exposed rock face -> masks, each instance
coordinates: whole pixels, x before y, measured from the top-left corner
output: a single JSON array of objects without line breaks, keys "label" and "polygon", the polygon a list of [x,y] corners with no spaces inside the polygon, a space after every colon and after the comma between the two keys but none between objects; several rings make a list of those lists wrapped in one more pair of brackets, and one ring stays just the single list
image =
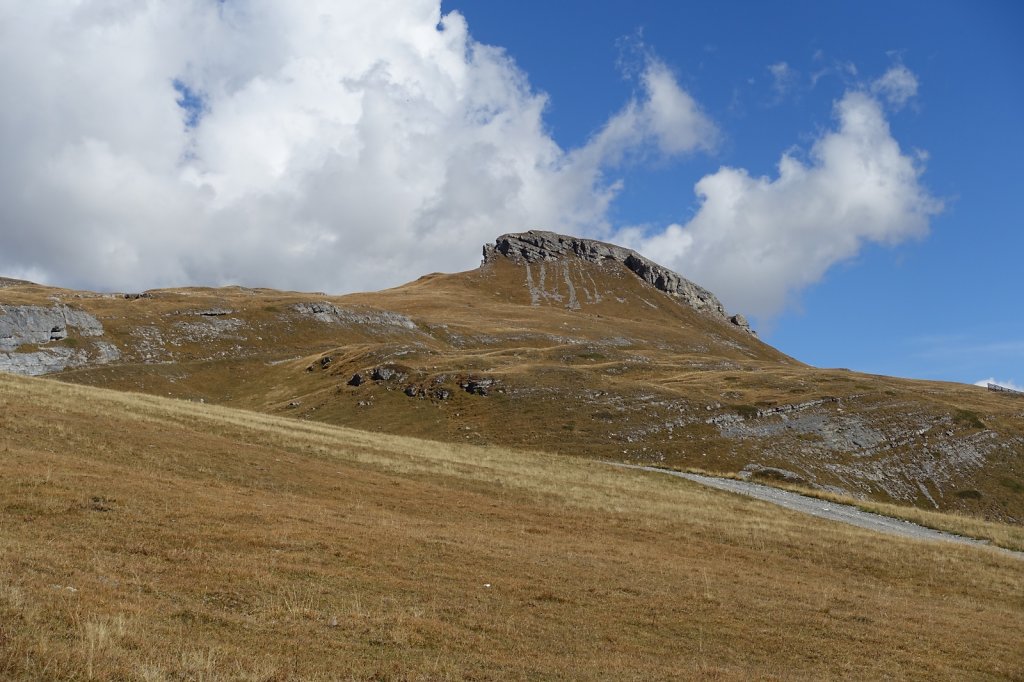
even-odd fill
[{"label": "exposed rock face", "polygon": [[68,327],[76,328],[81,336],[93,337],[103,335],[103,327],[96,318],[85,312],[58,305],[48,308],[37,306],[0,305],[0,351],[12,351],[24,344],[44,344],[68,337]]},{"label": "exposed rock face", "polygon": [[752,333],[746,319],[741,315],[728,316],[721,302],[709,291],[686,279],[677,273],[651,261],[630,249],[594,240],[562,235],[547,231],[532,230],[524,233],[512,233],[499,236],[494,245],[485,245],[483,249],[484,264],[491,262],[500,256],[522,263],[549,262],[572,257],[595,263],[611,260],[622,263],[636,275],[657,289],[674,297],[697,310],[718,316]]},{"label": "exposed rock face", "polygon": [[292,305],[292,308],[301,315],[311,317],[317,321],[329,324],[347,324],[370,325],[378,327],[396,327],[408,330],[416,330],[416,325],[409,317],[390,311],[364,311],[342,308],[326,302],[312,302]]},{"label": "exposed rock face", "polygon": [[21,353],[15,352],[0,352],[0,372],[5,372],[29,376],[38,376],[61,371],[70,367],[75,368],[90,365],[108,364],[120,360],[121,354],[117,347],[107,341],[94,341],[91,349],[75,349],[60,347],[47,348],[32,352]]},{"label": "exposed rock face", "polygon": [[55,305],[49,308],[38,306],[0,305],[0,371],[26,375],[41,375],[87,364],[104,364],[118,359],[121,355],[116,347],[104,341],[93,342],[90,349],[61,346],[34,349],[27,352],[18,352],[19,347],[26,345],[37,347],[69,338],[68,328],[75,329],[79,337],[97,337],[103,334],[102,324],[91,314],[61,305]]}]

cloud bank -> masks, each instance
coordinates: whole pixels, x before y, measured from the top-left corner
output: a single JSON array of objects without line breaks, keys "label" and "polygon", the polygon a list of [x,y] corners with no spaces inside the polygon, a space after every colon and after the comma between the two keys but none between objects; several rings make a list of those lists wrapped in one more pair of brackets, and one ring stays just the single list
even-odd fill
[{"label": "cloud bank", "polygon": [[[881,103],[872,93],[874,87],[850,90],[834,105],[835,127],[821,135],[810,149],[806,162],[790,152],[782,154],[775,177],[753,177],[743,168],[725,167],[699,180],[694,187],[700,206],[691,220],[653,232],[635,228],[622,230],[616,238],[643,252],[656,255],[663,262],[717,293],[728,306],[766,318],[778,314],[806,287],[816,282],[836,263],[853,258],[866,243],[894,244],[927,234],[930,218],[943,209],[940,201],[932,197],[920,181],[922,169],[917,156],[903,152],[892,135]],[[896,98],[901,106],[908,89],[890,85],[910,82],[890,71],[878,83],[879,91]]]},{"label": "cloud bank", "polygon": [[3,226],[0,272],[50,283],[95,288],[133,288],[192,283],[237,283],[335,291],[381,288],[412,279],[430,269],[457,270],[475,266],[480,245],[503,232],[540,227],[592,234],[607,231],[606,211],[619,186],[605,171],[651,150],[669,157],[711,147],[717,130],[662,63],[648,59],[637,96],[582,148],[564,151],[551,137],[542,122],[546,101],[502,50],[472,41],[464,17],[454,12],[442,16],[438,0],[385,1],[183,0],[167,4],[112,0],[68,4],[55,0],[0,8],[0,86],[7,95],[0,111],[0,220]]},{"label": "cloud bank", "polygon": [[441,14],[439,0],[312,0],[300,4],[283,0],[186,0],[170,3],[40,0],[29,4],[0,6],[0,87],[7,96],[0,110],[0,274],[67,286],[100,289],[231,283],[338,292],[384,288],[434,270],[461,270],[477,264],[479,246],[503,232],[539,228],[626,242],[715,291],[734,309],[763,316],[775,314],[836,262],[853,257],[866,242],[894,243],[926,233],[930,216],[942,208],[920,184],[920,163],[901,150],[889,131],[882,102],[902,107],[916,91],[917,79],[902,65],[835,103],[836,127],[819,138],[805,160],[783,153],[776,178],[754,177],[741,168],[724,167],[696,182],[699,208],[691,221],[656,231],[616,230],[607,215],[621,184],[615,174],[640,161],[713,151],[723,133],[661,61],[645,51],[635,95],[578,149],[560,148],[543,123],[547,101],[501,49],[475,42],[460,13]]}]

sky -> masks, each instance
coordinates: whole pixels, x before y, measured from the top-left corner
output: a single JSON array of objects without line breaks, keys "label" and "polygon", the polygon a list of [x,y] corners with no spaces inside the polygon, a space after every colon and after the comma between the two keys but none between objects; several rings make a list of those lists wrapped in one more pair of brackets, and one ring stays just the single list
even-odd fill
[{"label": "sky", "polygon": [[747,315],[767,342],[808,364],[919,378],[1024,385],[1024,281],[1017,267],[1024,249],[1019,203],[1024,190],[1024,7],[1018,2],[634,2],[502,0],[174,0],[38,0],[29,4],[0,0],[0,274],[60,286],[101,290],[135,290],[163,286],[238,284],[341,293],[394,286],[430,272],[467,270],[479,264],[481,245],[506,232],[545,229],[628,245],[717,293],[729,310]]}]

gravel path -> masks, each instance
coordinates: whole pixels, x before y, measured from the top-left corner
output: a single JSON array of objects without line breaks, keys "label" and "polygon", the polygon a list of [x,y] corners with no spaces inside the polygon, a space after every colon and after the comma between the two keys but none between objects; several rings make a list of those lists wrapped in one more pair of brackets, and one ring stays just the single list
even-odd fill
[{"label": "gravel path", "polygon": [[927,541],[944,541],[992,548],[1024,560],[1024,553],[996,547],[985,541],[924,527],[911,522],[863,511],[853,506],[831,502],[756,483],[663,469],[655,467],[608,462],[615,466],[664,474],[687,479],[714,488],[756,498],[773,504],[821,518],[841,522],[887,534]]}]

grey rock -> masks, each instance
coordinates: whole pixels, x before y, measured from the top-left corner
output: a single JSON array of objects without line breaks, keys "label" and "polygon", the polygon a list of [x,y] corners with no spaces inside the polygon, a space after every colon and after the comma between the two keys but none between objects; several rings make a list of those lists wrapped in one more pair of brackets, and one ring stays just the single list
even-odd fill
[{"label": "grey rock", "polygon": [[237,335],[246,325],[243,320],[232,318],[223,319],[217,316],[203,316],[203,318],[194,322],[175,322],[174,329],[182,335],[176,340],[184,342],[199,342],[229,339],[241,340],[243,338]]},{"label": "grey rock", "polygon": [[729,317],[729,321],[735,325],[753,334],[757,334],[750,327],[749,323],[745,316],[741,314],[736,314]]},{"label": "grey rock", "polygon": [[397,372],[393,368],[385,367],[378,367],[373,369],[371,377],[374,381],[388,381],[396,377]]},{"label": "grey rock", "polygon": [[30,352],[0,352],[0,371],[27,376],[39,376],[62,371],[66,369],[94,365],[107,364],[117,361],[122,356],[116,346],[106,341],[94,341],[91,348],[70,348],[58,346]]},{"label": "grey rock", "polygon": [[73,363],[76,353],[70,348],[56,348],[24,353],[16,353],[0,352],[0,371],[27,376],[38,376],[61,371]]},{"label": "grey rock", "polygon": [[697,310],[717,316],[749,331],[749,326],[742,315],[728,316],[722,304],[711,292],[688,280],[677,273],[649,260],[633,250],[599,241],[562,235],[548,231],[532,230],[527,232],[506,234],[497,238],[494,245],[483,246],[483,257],[485,265],[501,257],[525,264],[559,261],[571,257],[591,262],[598,263],[609,260],[622,263],[636,275],[652,286]]},{"label": "grey rock", "polygon": [[326,302],[297,303],[291,308],[301,315],[309,317],[326,324],[355,325],[368,325],[380,328],[386,328],[390,327],[408,330],[417,330],[416,324],[408,317],[391,311],[381,310],[357,310],[342,308]]},{"label": "grey rock", "polygon": [[486,378],[472,378],[461,381],[459,385],[468,393],[481,396],[487,396],[490,390],[495,384],[495,380]]},{"label": "grey rock", "polygon": [[68,327],[75,328],[80,336],[87,337],[101,336],[103,332],[102,324],[93,316],[88,313],[61,305],[55,305],[49,308],[30,305],[0,305],[0,351],[12,351],[24,344],[43,345],[55,340],[62,340],[68,336]]},{"label": "grey rock", "polygon": [[362,385],[365,381],[364,377],[359,373],[355,373],[350,379],[347,383],[350,386],[358,386]]},{"label": "grey rock", "polygon": [[[97,337],[103,335],[103,328],[99,320],[87,312],[59,305],[49,307],[26,305],[0,305],[0,371],[25,375],[36,376],[61,371],[69,367],[79,367],[88,364],[105,364],[120,359],[120,351],[112,343],[98,340],[75,347],[61,346],[49,346],[50,342],[66,340],[69,335],[69,329],[73,329],[78,337]],[[22,345],[36,346],[31,350],[17,352]]]},{"label": "grey rock", "polygon": [[92,359],[92,362],[98,364],[108,364],[119,360],[121,356],[119,349],[113,344],[107,341],[97,340],[93,344],[95,355]]},{"label": "grey rock", "polygon": [[1024,395],[1024,391],[1013,389],[997,384],[991,383],[987,383],[987,389],[990,391],[1009,394]]}]

